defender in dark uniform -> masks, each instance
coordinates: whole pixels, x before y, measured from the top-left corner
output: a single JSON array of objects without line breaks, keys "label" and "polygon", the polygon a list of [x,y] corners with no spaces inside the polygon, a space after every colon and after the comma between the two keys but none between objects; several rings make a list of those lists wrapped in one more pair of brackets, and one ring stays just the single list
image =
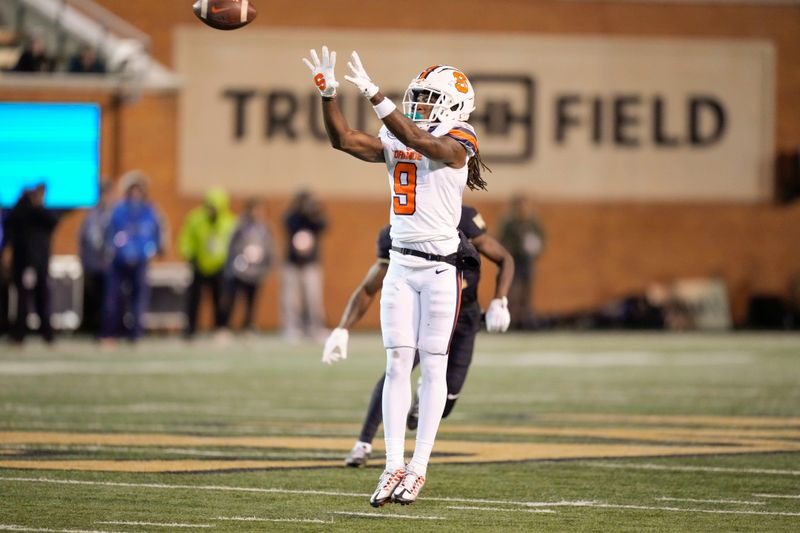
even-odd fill
[{"label": "defender in dark uniform", "polygon": [[[475,338],[481,323],[481,309],[478,302],[477,288],[480,277],[480,267],[463,269],[461,304],[450,347],[447,368],[447,381],[448,393],[443,417],[447,417],[453,408],[465,381],[474,350]],[[377,244],[377,259],[358,288],[354,292],[349,300],[338,327],[331,334],[326,343],[322,362],[331,363],[346,358],[348,331],[365,313],[381,286],[389,263],[389,252],[391,248],[390,226],[386,225],[379,234]],[[494,299],[505,301],[513,276],[514,265],[511,255],[501,244],[487,233],[485,222],[475,208],[464,205],[458,228],[476,249],[482,255],[498,265]],[[368,461],[372,448],[372,441],[382,420],[382,394],[385,374],[378,381],[373,391],[367,413],[358,440],[345,460],[345,465],[355,467],[364,466]],[[498,316],[492,318],[493,327],[487,323],[489,331],[502,331],[509,326],[501,312],[498,325]],[[407,420],[409,429],[415,429],[417,421],[417,404],[415,400]],[[416,357],[415,366],[420,361]]]}]

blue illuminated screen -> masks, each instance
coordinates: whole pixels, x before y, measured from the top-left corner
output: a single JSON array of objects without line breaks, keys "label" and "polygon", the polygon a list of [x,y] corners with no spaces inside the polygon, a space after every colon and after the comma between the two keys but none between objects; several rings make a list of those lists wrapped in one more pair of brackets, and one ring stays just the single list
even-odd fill
[{"label": "blue illuminated screen", "polygon": [[24,189],[43,183],[47,186],[45,205],[54,208],[89,207],[98,201],[99,171],[100,110],[97,104],[34,103],[14,103],[0,102],[0,206],[6,207],[13,206]]}]

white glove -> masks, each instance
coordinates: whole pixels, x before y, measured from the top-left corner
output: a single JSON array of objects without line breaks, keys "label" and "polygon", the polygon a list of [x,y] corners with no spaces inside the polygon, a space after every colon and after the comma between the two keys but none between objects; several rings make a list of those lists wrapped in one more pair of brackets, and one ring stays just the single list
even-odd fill
[{"label": "white glove", "polygon": [[325,343],[322,358],[322,362],[329,365],[333,363],[347,358],[347,349],[349,337],[349,333],[347,329],[341,328],[335,328],[328,337]]},{"label": "white glove", "polygon": [[314,49],[310,50],[310,54],[313,62],[303,57],[303,61],[312,72],[314,82],[323,97],[332,97],[336,95],[336,90],[339,84],[335,78],[334,71],[336,60],[336,51],[329,52],[327,46],[322,46],[322,62]]},{"label": "white glove", "polygon": [[510,314],[507,305],[507,297],[496,298],[491,301],[488,309],[485,314],[486,326],[488,332],[505,332],[508,328],[510,324]]},{"label": "white glove", "polygon": [[355,85],[358,89],[366,98],[370,99],[379,91],[379,87],[373,83],[369,76],[366,72],[362,64],[359,56],[357,52],[353,50],[351,57],[351,61],[347,63],[353,75],[351,76],[345,75],[344,78]]}]

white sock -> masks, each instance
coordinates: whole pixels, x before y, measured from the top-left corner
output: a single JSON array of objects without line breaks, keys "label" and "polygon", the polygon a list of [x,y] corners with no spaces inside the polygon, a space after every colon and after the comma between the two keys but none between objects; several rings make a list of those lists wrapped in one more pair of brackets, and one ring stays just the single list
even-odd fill
[{"label": "white sock", "polygon": [[371,453],[372,449],[372,447],[371,443],[367,443],[362,441],[357,441],[356,444],[357,447],[364,448],[367,453]]},{"label": "white sock", "polygon": [[447,397],[447,383],[446,379],[447,363],[447,356],[431,354],[420,350],[420,364],[422,379],[419,396],[419,419],[415,449],[412,459],[409,465],[414,472],[421,476],[425,476],[428,464],[444,409]]},{"label": "white sock", "polygon": [[383,423],[386,451],[386,470],[393,470],[404,468],[404,445],[406,425],[406,417],[411,405],[411,372],[413,368],[415,349],[404,347],[387,349],[387,366],[382,398]]}]

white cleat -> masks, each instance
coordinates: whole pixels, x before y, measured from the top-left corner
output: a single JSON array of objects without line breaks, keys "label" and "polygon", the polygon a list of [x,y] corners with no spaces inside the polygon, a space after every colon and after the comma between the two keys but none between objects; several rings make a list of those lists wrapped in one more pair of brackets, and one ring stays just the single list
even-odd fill
[{"label": "white cleat", "polygon": [[380,507],[387,503],[392,501],[392,493],[401,481],[406,472],[403,468],[395,470],[385,470],[380,478],[376,489],[370,499],[370,505],[374,507]]},{"label": "white cleat", "polygon": [[420,491],[425,484],[426,478],[417,474],[407,466],[401,480],[396,486],[391,496],[391,501],[403,505],[407,505],[415,502]]},{"label": "white cleat", "polygon": [[345,459],[345,466],[352,467],[362,467],[366,465],[369,459],[372,448],[370,444],[359,442],[357,442],[351,450]]}]

